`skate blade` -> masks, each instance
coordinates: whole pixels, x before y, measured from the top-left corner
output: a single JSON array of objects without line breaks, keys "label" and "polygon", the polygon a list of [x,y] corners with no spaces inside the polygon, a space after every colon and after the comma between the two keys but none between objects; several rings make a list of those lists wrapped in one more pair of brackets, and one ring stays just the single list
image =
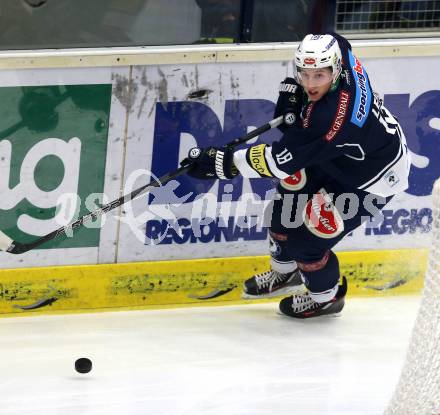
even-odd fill
[{"label": "skate blade", "polygon": [[306,289],[304,285],[299,286],[287,287],[286,287],[265,295],[253,295],[243,292],[242,291],[241,298],[244,299],[261,299],[274,298],[287,295],[292,295],[305,293]]},{"label": "skate blade", "polygon": [[342,313],[343,312],[339,312],[331,314],[327,314],[311,317],[304,318],[294,317],[287,315],[283,313],[279,310],[277,310],[276,313],[277,314],[281,316],[289,319],[292,320],[292,319],[297,320],[316,320],[324,318],[337,318],[341,317]]}]

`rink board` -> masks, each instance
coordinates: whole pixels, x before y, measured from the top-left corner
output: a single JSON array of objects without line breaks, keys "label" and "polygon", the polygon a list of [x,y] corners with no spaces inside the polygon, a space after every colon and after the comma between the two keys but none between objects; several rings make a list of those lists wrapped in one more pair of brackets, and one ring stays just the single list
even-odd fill
[{"label": "rink board", "polygon": [[[255,44],[251,45],[197,45],[185,47],[0,52],[0,63],[0,230],[16,241],[29,242],[73,221],[101,205],[146,184],[155,175],[159,177],[175,170],[190,148],[223,145],[272,119],[280,80],[292,73],[294,44]],[[0,252],[0,269],[183,260],[268,255],[267,226],[241,226],[263,216],[264,208],[272,200],[276,182],[269,179],[245,179],[239,176],[230,181],[200,181],[183,175],[170,182],[165,195],[148,195],[111,211],[100,220],[83,225],[72,237],[58,238],[20,256]],[[431,75],[440,71],[440,41],[424,39],[387,42],[355,41],[353,50],[366,66],[375,89],[402,125],[413,157],[408,189],[391,200],[383,210],[383,221],[370,227],[358,227],[337,245],[334,250],[343,252],[363,250],[428,249],[432,220],[431,188],[436,178],[440,176],[440,92],[437,78]],[[252,142],[272,143],[282,133],[274,128]],[[183,235],[179,236],[168,224],[169,219],[179,222]],[[205,199],[212,220],[207,224],[201,208]]]},{"label": "rink board", "polygon": [[[251,275],[268,269],[269,257],[263,255],[257,257],[240,257],[217,259],[204,259],[173,261],[158,261],[118,264],[6,269],[0,271],[0,316],[39,314],[43,314],[100,311],[120,309],[137,309],[236,304],[250,302],[240,298],[243,281]],[[409,294],[419,294],[422,287],[428,254],[427,250],[409,250],[344,252],[338,254],[341,265],[341,275],[346,276],[349,283],[349,296],[379,296]]]}]

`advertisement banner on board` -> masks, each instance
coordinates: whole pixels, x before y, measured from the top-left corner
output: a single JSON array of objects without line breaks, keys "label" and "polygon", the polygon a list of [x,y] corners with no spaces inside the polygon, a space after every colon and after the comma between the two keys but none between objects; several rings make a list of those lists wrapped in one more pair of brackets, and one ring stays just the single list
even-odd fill
[{"label": "advertisement banner on board", "polygon": [[[21,243],[35,240],[72,221],[94,209],[102,203],[104,195],[115,183],[118,191],[122,151],[118,150],[117,172],[112,161],[108,161],[108,154],[114,154],[119,145],[112,139],[112,134],[118,134],[120,143],[122,137],[116,112],[125,113],[118,107],[123,107],[114,97],[112,71],[107,68],[96,68],[92,70],[67,69],[2,70],[0,80],[0,194],[0,229],[9,237]],[[114,230],[110,235],[106,226],[102,230],[100,221],[93,221],[67,237],[58,238],[22,255],[14,255],[0,251],[2,268],[8,268],[87,263],[96,263],[103,233],[107,235],[111,245],[115,245]],[[116,125],[110,128],[110,117]],[[114,75],[125,73],[121,68]],[[114,179],[107,180],[106,175]]]},{"label": "advertisement banner on board", "polygon": [[[66,224],[90,210],[95,208],[103,192],[111,91],[111,83],[102,85],[77,85],[0,88],[0,111],[3,115],[0,119],[1,189],[0,207],[2,211],[0,222],[0,228],[8,232],[11,238],[24,241],[45,235],[61,224]],[[54,247],[89,247],[98,246],[100,230],[96,225],[82,228],[76,237],[47,243],[43,249]]]}]

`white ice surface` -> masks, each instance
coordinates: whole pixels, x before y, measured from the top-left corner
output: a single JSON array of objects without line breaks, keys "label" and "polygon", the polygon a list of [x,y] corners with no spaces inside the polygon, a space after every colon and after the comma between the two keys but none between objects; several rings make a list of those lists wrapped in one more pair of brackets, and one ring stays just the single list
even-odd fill
[{"label": "white ice surface", "polygon": [[[300,321],[276,315],[277,303],[238,306],[127,312],[0,319],[0,414],[121,415],[125,414],[178,415],[328,415],[381,414],[393,390],[400,371],[418,304],[418,297],[390,297],[392,298],[349,299],[341,317]],[[75,359],[84,356],[92,358],[94,369],[87,375],[76,374],[73,367]]]}]

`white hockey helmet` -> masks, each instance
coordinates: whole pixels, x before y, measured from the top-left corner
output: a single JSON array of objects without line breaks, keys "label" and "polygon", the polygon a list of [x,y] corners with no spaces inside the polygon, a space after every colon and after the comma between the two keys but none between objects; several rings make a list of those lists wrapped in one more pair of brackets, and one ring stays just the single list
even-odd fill
[{"label": "white hockey helmet", "polygon": [[337,81],[342,70],[341,66],[342,56],[340,48],[336,38],[328,34],[324,35],[318,35],[308,34],[302,41],[295,52],[294,67],[295,77],[298,82],[300,82],[300,76],[298,76],[301,69],[313,69],[330,67],[332,71],[333,83]]}]

